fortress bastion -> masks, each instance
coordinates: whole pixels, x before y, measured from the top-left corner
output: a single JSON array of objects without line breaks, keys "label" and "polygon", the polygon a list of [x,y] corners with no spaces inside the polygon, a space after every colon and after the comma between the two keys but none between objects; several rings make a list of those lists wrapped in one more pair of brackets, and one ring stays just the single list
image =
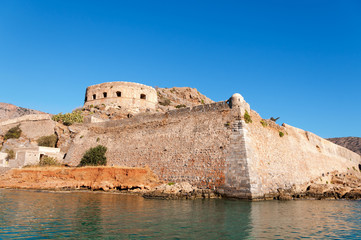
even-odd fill
[{"label": "fortress bastion", "polygon": [[140,112],[151,111],[155,111],[158,102],[157,93],[155,89],[149,86],[137,83],[127,82],[108,82],[89,86],[86,90],[85,100],[84,103],[84,107],[103,105],[103,104],[110,107],[119,107],[134,113]]}]

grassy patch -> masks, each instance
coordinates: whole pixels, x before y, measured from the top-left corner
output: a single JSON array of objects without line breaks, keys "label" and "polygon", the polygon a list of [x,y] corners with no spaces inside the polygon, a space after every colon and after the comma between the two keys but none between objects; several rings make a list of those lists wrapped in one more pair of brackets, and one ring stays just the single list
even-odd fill
[{"label": "grassy patch", "polygon": [[181,105],[176,105],[175,108],[185,108],[187,106],[183,104],[179,104]]},{"label": "grassy patch", "polygon": [[58,139],[57,140],[57,135],[53,134],[52,135],[40,137],[37,141],[38,142],[38,146],[53,147],[57,146],[56,145],[56,143]]},{"label": "grassy patch", "polygon": [[11,159],[15,159],[15,154],[14,150],[10,149],[11,150],[7,149],[5,151],[8,155],[7,154],[6,160],[9,161]]},{"label": "grassy patch", "polygon": [[105,146],[99,145],[97,147],[91,148],[85,153],[80,162],[79,166],[98,166],[105,165],[107,164],[107,160],[105,156],[107,149]]},{"label": "grassy patch", "polygon": [[60,113],[58,114],[53,116],[52,119],[54,121],[59,122],[67,126],[69,126],[73,124],[74,123],[83,123],[83,117],[81,113],[82,112],[78,110],[71,113],[66,113],[64,114]]},{"label": "grassy patch", "polygon": [[11,139],[16,139],[20,138],[22,131],[20,128],[20,124],[8,130],[4,137],[4,140]]},{"label": "grassy patch", "polygon": [[42,156],[39,162],[39,166],[59,166],[61,165],[55,158],[47,156],[43,156],[43,158]]},{"label": "grassy patch", "polygon": [[280,131],[279,132],[279,136],[282,137],[284,136],[284,133]]},{"label": "grassy patch", "polygon": [[267,127],[269,125],[267,123],[263,118],[260,122],[263,127]]},{"label": "grassy patch", "polygon": [[252,123],[252,121],[251,117],[246,109],[244,116],[244,119],[246,123]]}]

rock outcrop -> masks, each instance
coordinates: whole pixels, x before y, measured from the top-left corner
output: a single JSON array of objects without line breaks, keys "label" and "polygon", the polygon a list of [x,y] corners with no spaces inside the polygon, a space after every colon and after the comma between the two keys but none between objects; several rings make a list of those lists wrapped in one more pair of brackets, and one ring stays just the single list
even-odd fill
[{"label": "rock outcrop", "polygon": [[327,173],[320,177],[309,182],[298,188],[294,187],[287,189],[278,189],[276,193],[272,194],[268,194],[265,196],[265,200],[277,199],[280,200],[307,199],[315,199],[319,200],[324,199],[351,199],[349,200],[361,199],[361,169],[350,169],[346,172],[340,172],[336,171]]},{"label": "rock outcrop", "polygon": [[160,184],[158,178],[147,168],[134,168],[112,167],[86,167],[78,168],[56,167],[33,167],[35,168],[12,169],[0,177],[0,188],[29,189],[56,190],[79,190],[83,189],[90,190],[99,190],[108,191],[115,190],[146,189],[150,189]]},{"label": "rock outcrop", "polygon": [[144,198],[161,199],[187,199],[210,198],[220,198],[221,196],[213,191],[209,189],[200,189],[195,186],[193,186],[189,183],[187,182],[184,182],[180,183],[173,183],[163,184],[157,187],[153,190],[152,191],[148,191],[142,195]]},{"label": "rock outcrop", "polygon": [[203,95],[194,88],[184,87],[174,87],[172,88],[156,88],[158,96],[158,111],[165,111],[185,107],[191,107],[199,105],[212,103],[215,102]]}]

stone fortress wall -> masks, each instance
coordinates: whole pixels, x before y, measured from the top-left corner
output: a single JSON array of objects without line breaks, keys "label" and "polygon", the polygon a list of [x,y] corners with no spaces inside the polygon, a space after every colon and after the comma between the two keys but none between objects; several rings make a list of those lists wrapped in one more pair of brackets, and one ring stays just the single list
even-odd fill
[{"label": "stone fortress wall", "polygon": [[[269,120],[266,126],[261,123],[262,118],[255,112],[251,110],[249,105],[240,94],[234,94],[228,102],[221,102],[177,109],[162,113],[146,113],[146,102],[152,100],[155,109],[157,96],[154,89],[143,85],[123,83],[106,83],[92,86],[87,89],[87,97],[107,92],[107,98],[96,99],[88,101],[84,104],[103,104],[107,105],[120,104],[122,108],[142,112],[130,118],[71,126],[73,137],[66,154],[65,163],[72,165],[78,165],[84,153],[90,148],[100,144],[107,147],[106,155],[110,166],[139,167],[147,166],[165,182],[179,182],[186,181],[198,186],[215,189],[228,196],[249,199],[262,199],[275,193],[280,189],[302,189],[310,181],[321,178],[323,182],[330,181],[327,174],[333,171],[345,172],[349,169],[358,170],[361,163],[361,156],[309,132],[285,124],[280,126]],[[52,134],[55,124],[49,117],[30,116],[21,120],[21,127],[26,136],[37,137]],[[18,121],[0,123],[0,128],[3,132],[19,123]],[[247,111],[251,115],[252,123],[246,123],[244,116]],[[109,96],[115,95],[120,90],[121,96],[116,98],[115,103]],[[130,97],[124,101],[121,97],[129,90]],[[138,86],[137,91],[130,87],[122,88],[118,86]],[[139,94],[145,94],[147,99],[141,99]],[[279,132],[285,133],[282,137]]]},{"label": "stone fortress wall", "polygon": [[[263,198],[268,195],[277,192],[278,188],[287,189],[293,187],[300,188],[307,182],[324,175],[327,181],[327,173],[336,170],[343,172],[348,169],[357,168],[361,161],[361,156],[308,132],[287,125],[281,126],[274,123],[266,127],[259,123],[262,119],[256,112],[252,111],[240,95],[233,95],[240,101],[221,102],[169,111],[167,113],[139,114],[129,119],[90,124],[77,134],[66,156],[66,162],[72,165],[77,165],[86,150],[99,144],[105,145],[108,149],[107,154],[108,164],[130,167],[140,167],[147,166],[166,182],[178,182],[187,181],[198,186],[211,188],[233,197],[250,199]],[[246,123],[243,117],[246,110],[252,117],[253,123]],[[280,130],[285,133],[282,138],[279,134]]]},{"label": "stone fortress wall", "polygon": [[229,144],[229,138],[231,130],[226,123],[233,120],[232,111],[225,102],[202,105],[191,108],[182,108],[165,113],[139,114],[131,118],[100,123],[90,123],[86,129],[78,132],[66,156],[65,162],[71,165],[77,165],[85,151],[100,144],[108,148],[106,155],[109,165],[115,165],[127,167],[142,167],[147,166],[158,175],[160,179],[169,182],[176,182],[187,181],[199,186],[210,187],[221,186],[224,182],[225,161],[227,153],[226,149]]},{"label": "stone fortress wall", "polygon": [[135,113],[149,111],[155,111],[156,107],[158,103],[157,93],[155,89],[149,86],[137,83],[125,82],[108,82],[104,83],[90,86],[86,89],[86,94],[84,103],[84,107],[104,105],[112,107],[119,107],[125,110],[129,110],[130,112]]}]

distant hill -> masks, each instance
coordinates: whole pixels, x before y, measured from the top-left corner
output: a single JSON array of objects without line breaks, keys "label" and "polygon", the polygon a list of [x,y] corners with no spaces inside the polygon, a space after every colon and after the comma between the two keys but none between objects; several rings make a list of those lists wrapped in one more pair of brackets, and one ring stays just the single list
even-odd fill
[{"label": "distant hill", "polygon": [[35,110],[25,108],[16,106],[12,104],[4,103],[0,103],[0,120],[3,120],[15,118],[26,115],[33,114],[44,114],[46,113],[42,112]]},{"label": "distant hill", "polygon": [[359,137],[343,137],[339,138],[332,138],[326,139],[334,143],[344,147],[361,155],[361,138]]}]

